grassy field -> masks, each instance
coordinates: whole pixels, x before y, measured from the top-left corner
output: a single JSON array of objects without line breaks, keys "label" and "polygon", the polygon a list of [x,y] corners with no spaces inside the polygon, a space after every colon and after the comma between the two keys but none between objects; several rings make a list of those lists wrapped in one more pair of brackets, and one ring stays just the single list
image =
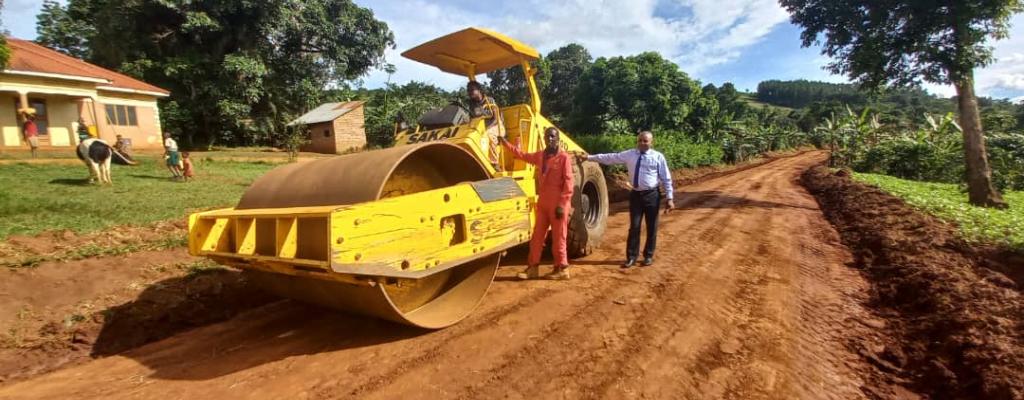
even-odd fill
[{"label": "grassy field", "polygon": [[909,204],[958,226],[965,238],[976,241],[1006,245],[1017,250],[1024,250],[1024,192],[1009,192],[1003,194],[1004,198],[1012,206],[1006,210],[997,210],[970,206],[967,202],[967,195],[959,190],[959,185],[910,181],[883,175],[855,173],[853,178],[875,186],[903,199]]},{"label": "grassy field", "polygon": [[173,181],[159,157],[140,157],[141,165],[133,167],[112,165],[113,186],[90,185],[87,180],[88,172],[84,165],[56,165],[13,163],[0,166],[0,239],[13,235],[30,235],[51,230],[70,230],[81,233],[97,231],[110,226],[127,224],[142,225],[158,221],[180,218],[195,210],[234,205],[247,186],[257,177],[277,165],[264,162],[244,162],[216,161],[199,158],[195,160],[196,180],[186,183]]},{"label": "grassy field", "polygon": [[788,107],[773,105],[761,102],[756,99],[756,93],[741,93],[740,98],[753,108],[758,109],[767,107],[776,109],[782,112],[787,113],[793,111],[794,109]]}]

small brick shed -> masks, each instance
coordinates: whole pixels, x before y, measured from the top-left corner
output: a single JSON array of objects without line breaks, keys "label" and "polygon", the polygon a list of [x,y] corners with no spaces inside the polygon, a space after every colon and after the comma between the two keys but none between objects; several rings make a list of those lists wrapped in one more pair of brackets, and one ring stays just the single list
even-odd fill
[{"label": "small brick shed", "polygon": [[289,126],[304,125],[308,127],[310,141],[300,149],[302,151],[331,154],[339,154],[364,148],[366,142],[363,100],[335,103],[326,103],[314,109],[289,123]]}]

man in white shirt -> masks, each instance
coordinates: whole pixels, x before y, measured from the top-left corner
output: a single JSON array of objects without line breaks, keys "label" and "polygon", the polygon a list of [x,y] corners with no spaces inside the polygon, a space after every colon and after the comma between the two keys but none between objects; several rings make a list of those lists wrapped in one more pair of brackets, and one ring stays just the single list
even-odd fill
[{"label": "man in white shirt", "polygon": [[644,249],[642,266],[652,266],[656,242],[658,218],[662,196],[658,189],[660,182],[665,196],[664,208],[667,212],[674,209],[673,196],[673,187],[669,167],[663,154],[653,149],[653,134],[647,130],[638,134],[636,148],[617,153],[578,156],[581,160],[594,161],[605,165],[622,164],[626,166],[632,186],[630,196],[630,225],[627,243],[626,261],[621,268],[630,268],[636,265],[639,252],[641,222],[645,219],[647,227],[647,235]]}]

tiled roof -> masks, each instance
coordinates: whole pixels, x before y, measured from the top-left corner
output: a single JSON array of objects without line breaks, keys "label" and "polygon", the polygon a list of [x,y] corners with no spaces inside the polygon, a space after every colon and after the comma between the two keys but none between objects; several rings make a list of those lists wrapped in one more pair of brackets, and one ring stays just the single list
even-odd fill
[{"label": "tiled roof", "polygon": [[169,91],[116,72],[97,66],[39,45],[30,41],[8,37],[7,41],[11,51],[11,58],[8,70],[41,73],[65,75],[106,80],[109,83],[99,83],[98,88],[126,89],[159,93],[165,95],[169,94]]}]

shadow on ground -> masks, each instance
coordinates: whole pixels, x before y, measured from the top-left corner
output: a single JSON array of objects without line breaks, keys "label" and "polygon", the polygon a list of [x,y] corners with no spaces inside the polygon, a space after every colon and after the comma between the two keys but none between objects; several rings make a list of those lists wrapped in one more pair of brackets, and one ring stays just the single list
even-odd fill
[{"label": "shadow on ground", "polygon": [[49,184],[56,184],[72,186],[89,186],[90,184],[89,178],[59,178],[48,181]]},{"label": "shadow on ground", "polygon": [[93,343],[91,356],[102,357],[116,354],[134,359],[153,370],[151,377],[176,380],[201,380],[210,379],[290,357],[367,346],[409,338],[429,332],[372,318],[357,316],[282,299],[266,294],[254,287],[237,271],[215,270],[188,276],[170,279],[152,285],[131,302],[109,308],[103,312],[104,321]]}]

